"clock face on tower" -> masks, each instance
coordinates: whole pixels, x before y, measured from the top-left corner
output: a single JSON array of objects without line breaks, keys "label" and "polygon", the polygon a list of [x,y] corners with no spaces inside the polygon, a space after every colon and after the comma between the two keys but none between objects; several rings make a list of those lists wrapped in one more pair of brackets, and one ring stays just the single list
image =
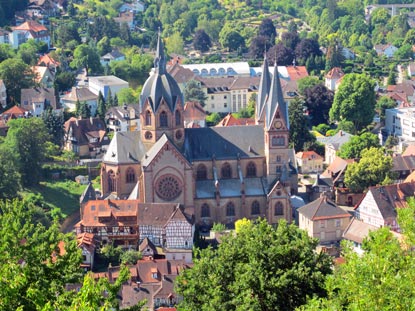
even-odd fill
[{"label": "clock face on tower", "polygon": [[275,121],[274,123],[274,127],[278,129],[280,129],[282,126],[282,122],[280,121]]}]

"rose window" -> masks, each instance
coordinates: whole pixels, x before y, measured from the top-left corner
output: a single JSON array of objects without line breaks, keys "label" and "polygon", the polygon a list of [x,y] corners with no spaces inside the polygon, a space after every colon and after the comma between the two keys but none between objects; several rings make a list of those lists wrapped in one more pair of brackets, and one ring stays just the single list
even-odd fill
[{"label": "rose window", "polygon": [[159,178],[156,184],[156,192],[159,197],[167,201],[169,201],[173,200],[178,197],[181,193],[182,189],[181,184],[177,178],[175,176],[171,175],[166,175],[168,176],[163,176]]}]

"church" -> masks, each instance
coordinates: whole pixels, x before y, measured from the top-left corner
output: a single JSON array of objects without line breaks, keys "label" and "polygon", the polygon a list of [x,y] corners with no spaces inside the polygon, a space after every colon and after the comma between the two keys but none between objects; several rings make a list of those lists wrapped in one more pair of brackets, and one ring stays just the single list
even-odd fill
[{"label": "church", "polygon": [[255,125],[243,126],[199,128],[184,128],[183,116],[184,106],[184,97],[176,81],[166,70],[166,60],[162,41],[159,34],[154,66],[142,89],[139,101],[141,129],[135,132],[116,132],[103,159],[101,170],[101,190],[104,198],[133,199],[143,203],[176,203],[181,205],[187,213],[193,214],[196,225],[209,228],[213,223],[222,223],[231,229],[236,220],[243,218],[254,219],[259,217],[266,218],[270,224],[276,224],[281,218],[291,222],[293,215],[290,200],[291,194],[296,194],[298,177],[294,150],[288,146],[289,138],[288,108],[283,98],[277,67],[270,73],[267,58],[264,59],[255,113]]}]

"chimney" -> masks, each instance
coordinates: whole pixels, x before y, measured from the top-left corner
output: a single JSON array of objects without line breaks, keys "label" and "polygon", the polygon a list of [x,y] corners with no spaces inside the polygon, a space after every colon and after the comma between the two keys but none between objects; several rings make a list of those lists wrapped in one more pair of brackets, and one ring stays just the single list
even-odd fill
[{"label": "chimney", "polygon": [[340,136],[343,136],[344,135],[342,130],[340,130],[339,133]]}]

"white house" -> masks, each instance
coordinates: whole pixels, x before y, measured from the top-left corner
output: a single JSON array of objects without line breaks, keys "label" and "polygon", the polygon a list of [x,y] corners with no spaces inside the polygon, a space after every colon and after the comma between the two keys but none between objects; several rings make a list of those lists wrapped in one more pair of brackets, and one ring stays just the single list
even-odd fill
[{"label": "white house", "polygon": [[1,105],[4,109],[6,107],[7,103],[6,101],[7,99],[6,87],[3,81],[3,80],[0,79],[0,107]]},{"label": "white house", "polygon": [[8,31],[4,29],[1,29],[0,27],[0,44],[9,44],[9,37],[11,33]]},{"label": "white house", "polygon": [[344,73],[341,68],[337,67],[334,67],[326,74],[325,79],[325,86],[332,91],[334,91],[336,90],[338,86],[337,82],[344,76]]},{"label": "white house", "polygon": [[34,39],[37,42],[43,42],[47,44],[48,48],[50,47],[50,35],[48,29],[44,26],[33,20],[29,20],[18,26],[12,28],[12,35],[8,37],[13,48],[17,48],[23,43],[30,39]]},{"label": "white house", "polygon": [[111,90],[111,95],[113,96],[117,93],[122,89],[124,88],[128,88],[129,86],[128,82],[121,79],[115,76],[111,75],[112,76],[103,76],[89,77],[89,90],[95,94],[98,95],[100,91],[106,100],[107,99],[109,91]]},{"label": "white house", "polygon": [[83,88],[73,87],[70,92],[64,95],[60,99],[63,108],[68,111],[73,112],[76,110],[76,104],[78,100],[80,103],[84,102],[88,105],[92,116],[96,116],[98,96],[92,92],[87,88]]},{"label": "white house", "polygon": [[398,48],[390,44],[377,44],[379,45],[375,45],[374,48],[378,56],[386,56],[387,58],[391,58],[398,49]]},{"label": "white house", "polygon": [[415,141],[415,107],[409,107],[407,108],[398,108],[386,109],[385,114],[385,130],[388,135],[392,135],[399,138],[404,141]]},{"label": "white house", "polygon": [[120,131],[122,132],[131,131],[135,131],[140,129],[140,119],[138,103],[134,105],[128,105],[113,107],[107,110],[105,117],[107,128],[108,130],[116,132]]},{"label": "white house", "polygon": [[58,107],[54,88],[35,88],[31,89],[21,89],[21,107],[27,110],[34,116],[40,117],[45,109],[49,107],[56,111],[60,107]]}]

